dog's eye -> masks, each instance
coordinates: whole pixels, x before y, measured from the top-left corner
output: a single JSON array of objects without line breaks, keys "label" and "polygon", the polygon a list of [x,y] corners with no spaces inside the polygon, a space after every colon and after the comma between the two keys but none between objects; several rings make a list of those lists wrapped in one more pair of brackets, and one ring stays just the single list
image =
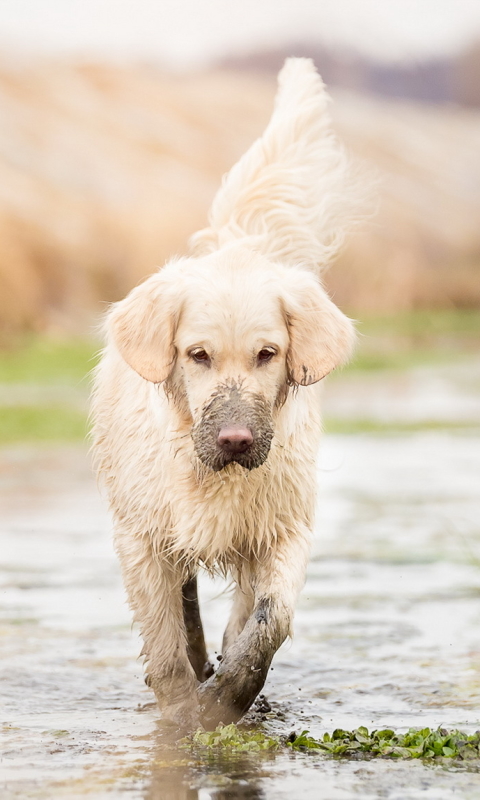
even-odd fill
[{"label": "dog's eye", "polygon": [[189,355],[192,359],[198,363],[210,363],[210,358],[208,354],[205,350],[201,348],[197,348],[197,349],[190,351]]},{"label": "dog's eye", "polygon": [[257,359],[259,363],[264,363],[270,361],[276,353],[276,351],[270,348],[264,348],[257,354]]}]

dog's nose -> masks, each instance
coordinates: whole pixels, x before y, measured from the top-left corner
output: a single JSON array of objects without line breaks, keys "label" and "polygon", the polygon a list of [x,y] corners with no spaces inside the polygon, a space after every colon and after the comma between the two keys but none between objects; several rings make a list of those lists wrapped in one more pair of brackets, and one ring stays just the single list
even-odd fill
[{"label": "dog's nose", "polygon": [[237,454],[246,452],[253,443],[253,436],[251,431],[246,427],[235,425],[230,425],[221,429],[217,441],[218,446],[227,453],[232,454]]}]

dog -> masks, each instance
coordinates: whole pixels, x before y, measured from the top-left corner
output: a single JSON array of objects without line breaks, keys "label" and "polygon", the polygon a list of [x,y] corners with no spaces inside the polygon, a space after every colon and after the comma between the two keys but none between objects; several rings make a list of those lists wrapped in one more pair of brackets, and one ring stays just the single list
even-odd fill
[{"label": "dog", "polygon": [[[354,325],[326,295],[320,275],[342,242],[356,201],[350,161],[331,129],[326,90],[310,59],[288,59],[281,72],[273,115],[265,131],[227,175],[212,205],[208,228],[194,235],[189,254],[172,260],[109,309],[105,322],[106,345],[96,373],[92,407],[94,457],[113,512],[115,544],[130,605],[143,637],[147,684],[154,690],[163,718],[183,730],[239,720],[263,688],[274,653],[291,633],[296,600],[304,581],[314,521],[316,460],[321,431],[320,388],[322,378],[349,359],[355,339]],[[233,606],[223,639],[221,662],[215,672],[208,659],[197,597],[197,574],[200,568],[232,576],[235,585]]]}]

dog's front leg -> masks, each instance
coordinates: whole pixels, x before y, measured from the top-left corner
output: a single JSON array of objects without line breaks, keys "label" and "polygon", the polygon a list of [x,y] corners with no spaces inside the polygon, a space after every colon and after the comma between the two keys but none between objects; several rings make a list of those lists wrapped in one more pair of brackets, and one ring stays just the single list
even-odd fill
[{"label": "dog's front leg", "polygon": [[202,722],[209,730],[220,722],[228,723],[239,720],[252,704],[264,685],[273,656],[290,632],[296,600],[304,579],[309,549],[310,533],[302,527],[299,532],[283,539],[272,554],[261,563],[252,559],[250,563],[250,581],[254,594],[254,607],[242,630],[223,655],[223,659],[216,673],[206,682],[198,689]]},{"label": "dog's front leg", "polygon": [[183,573],[174,562],[158,553],[154,548],[149,534],[139,535],[117,529],[115,539],[116,547],[120,560],[125,585],[135,621],[139,624],[144,643],[142,653],[145,657],[147,670],[146,683],[153,689],[162,712],[162,718],[173,722],[181,729],[193,729],[198,726],[198,702],[196,693],[197,679],[188,656],[182,593]]},{"label": "dog's front leg", "polygon": [[184,622],[187,636],[187,650],[189,659],[192,666],[199,681],[204,681],[213,674],[214,670],[212,665],[208,660],[198,600],[197,587],[197,577],[193,576],[183,585],[182,590]]}]

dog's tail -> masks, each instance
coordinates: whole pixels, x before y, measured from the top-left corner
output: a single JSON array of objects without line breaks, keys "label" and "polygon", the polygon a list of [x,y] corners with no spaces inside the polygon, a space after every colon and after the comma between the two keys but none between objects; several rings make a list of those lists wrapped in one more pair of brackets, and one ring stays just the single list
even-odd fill
[{"label": "dog's tail", "polygon": [[337,252],[351,223],[358,215],[359,202],[362,197],[361,181],[344,150],[332,132],[328,106],[330,99],[311,59],[289,58],[279,75],[279,86],[272,117],[262,137],[258,139],[225,177],[213,203],[210,214],[210,227],[199,232],[191,239],[195,254],[210,252],[229,242],[247,237],[253,247],[268,256],[289,264],[300,265],[317,271],[322,269]]}]

